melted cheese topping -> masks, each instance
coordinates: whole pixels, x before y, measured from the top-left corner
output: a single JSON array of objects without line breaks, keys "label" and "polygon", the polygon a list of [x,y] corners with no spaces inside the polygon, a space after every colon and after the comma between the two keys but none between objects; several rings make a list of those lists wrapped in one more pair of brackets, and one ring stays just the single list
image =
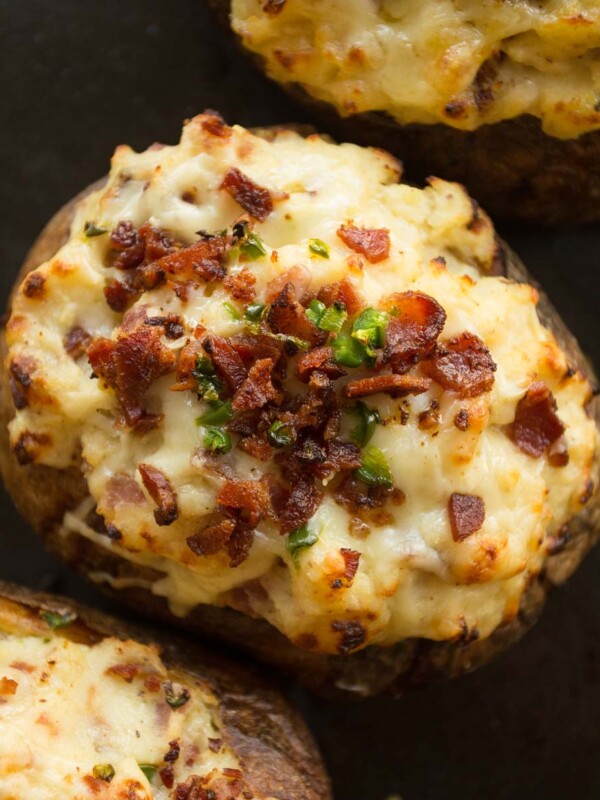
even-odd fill
[{"label": "melted cheese topping", "polygon": [[269,75],[280,82],[298,82],[311,96],[334,105],[343,116],[368,111],[385,111],[401,123],[443,123],[466,130],[528,113],[539,118],[546,133],[566,139],[600,127],[600,6],[589,0],[553,0],[547,3],[524,0],[347,0],[287,0],[278,15],[264,12],[265,0],[231,0],[231,23],[246,48],[263,57]]},{"label": "melted cheese topping", "polygon": [[[223,769],[239,769],[236,757],[221,740],[218,702],[208,687],[187,673],[176,679],[169,674],[156,649],[131,641],[108,638],[92,645],[79,644],[62,637],[11,636],[0,637],[0,796],[1,800],[62,798],[71,800],[167,800],[172,794],[159,774],[168,764],[164,758],[176,740],[180,752],[173,765],[173,786],[186,781],[191,775],[208,776],[206,786],[229,782]],[[191,698],[179,708],[171,708],[165,700],[164,682],[179,680]],[[141,675],[127,679],[114,672],[115,667],[139,666]],[[157,679],[155,685],[144,679],[147,674]]]},{"label": "melted cheese topping", "polygon": [[[496,252],[495,232],[484,214],[473,223],[473,206],[462,187],[434,179],[425,191],[398,183],[397,163],[381,151],[331,143],[285,130],[268,142],[237,126],[226,136],[213,136],[199,116],[186,125],[180,145],[136,153],[124,146],[115,152],[108,184],[80,205],[68,243],[37,272],[45,278],[43,296],[31,298],[20,288],[8,327],[9,357],[33,363],[28,407],[19,410],[9,428],[13,445],[26,433],[38,435],[37,461],[62,468],[82,462],[92,501],[65,518],[65,528],[160,574],[150,590],[167,598],[174,613],[185,614],[197,603],[228,605],[266,619],[293,640],[327,653],[342,649],[340,622],[361,625],[364,644],[391,644],[409,636],[449,639],[474,630],[484,637],[516,613],[528,580],[542,568],[549,539],[578,511],[592,471],[597,431],[585,411],[591,387],[579,373],[572,373],[552,334],[537,320],[535,288],[488,275]],[[385,523],[359,531],[329,490],[309,525],[319,539],[294,562],[277,528],[260,522],[248,559],[232,570],[225,554],[195,556],[184,541],[210,520],[220,479],[202,457],[202,432],[194,422],[207,406],[192,392],[169,392],[173,374],[156,381],[147,394],[146,407],[165,416],[160,427],[142,436],[114,426],[120,412],[114,393],[92,377],[85,357],[75,361],[63,350],[63,336],[76,324],[95,335],[114,336],[121,319],[104,301],[103,286],[117,270],[105,266],[109,237],[85,238],[84,223],[90,219],[111,230],[122,219],[138,226],[148,220],[190,243],[198,230],[222,230],[240,215],[240,207],[218,186],[233,164],[278,198],[267,221],[256,225],[268,255],[244,265],[254,273],[259,300],[269,282],[298,264],[311,276],[311,291],[349,275],[370,306],[396,291],[419,290],[438,299],[448,313],[442,339],[470,330],[484,341],[498,367],[492,392],[464,401],[434,383],[426,394],[398,401],[382,394],[367,398],[383,419],[370,443],[385,453],[396,486],[407,495],[403,505],[390,505]],[[545,381],[556,397],[570,458],[562,469],[523,454],[506,435],[505,426],[513,420],[517,403],[535,380]],[[137,302],[152,314],[180,313],[192,330],[198,322],[222,337],[243,331],[243,322],[231,319],[222,283],[196,288],[184,302],[165,286],[146,292]],[[180,518],[168,527],[158,527],[136,466],[143,461],[163,471],[178,494]],[[357,225],[390,230],[390,256],[379,263],[369,264],[346,248],[335,232],[351,219]],[[484,500],[486,516],[482,529],[462,542],[453,541],[448,518],[448,499],[453,492],[476,495]],[[277,469],[235,449],[219,459],[244,480]],[[94,533],[84,520],[95,503],[103,518],[123,534],[118,542]],[[342,547],[361,552],[359,568],[350,586],[331,585],[344,569]],[[439,422],[429,429],[418,419],[435,399],[439,404]],[[319,238],[331,247],[328,260],[310,254],[309,238]],[[461,432],[453,421],[463,408],[470,414],[470,428]],[[171,347],[180,348],[184,341],[164,340]]]}]

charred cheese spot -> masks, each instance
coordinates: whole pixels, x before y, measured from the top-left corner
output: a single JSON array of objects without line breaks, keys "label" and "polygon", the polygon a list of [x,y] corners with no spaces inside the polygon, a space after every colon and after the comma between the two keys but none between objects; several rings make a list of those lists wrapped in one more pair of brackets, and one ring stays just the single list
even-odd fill
[{"label": "charred cheese spot", "polygon": [[[488,637],[519,601],[532,576],[542,570],[549,546],[597,484],[595,423],[585,413],[591,389],[537,318],[535,289],[494,276],[499,249],[492,223],[459,186],[435,179],[423,191],[400,183],[397,163],[384,153],[280,130],[263,139],[208,114],[188,122],[179,145],[138,153],[119,147],[106,187],[85,200],[77,214],[69,242],[37,273],[47,277],[44,303],[34,303],[21,288],[7,330],[10,364],[37,367],[13,372],[16,413],[10,425],[11,443],[19,461],[63,468],[83,466],[91,497],[64,517],[65,528],[136,564],[152,592],[166,598],[175,614],[185,615],[198,603],[227,605],[266,620],[307,650],[343,654],[374,644],[388,645],[409,637],[456,638],[465,627]],[[452,495],[478,498],[485,514],[454,514],[454,538],[447,505]],[[109,235],[90,238],[81,236],[86,220],[101,220]],[[122,308],[105,289],[113,281],[125,286]],[[529,408],[546,409],[537,427]],[[197,202],[181,201],[191,191]]]}]

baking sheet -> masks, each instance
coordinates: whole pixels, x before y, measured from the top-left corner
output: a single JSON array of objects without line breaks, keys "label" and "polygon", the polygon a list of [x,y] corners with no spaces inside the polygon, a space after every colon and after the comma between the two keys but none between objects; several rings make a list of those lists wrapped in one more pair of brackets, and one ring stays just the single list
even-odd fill
[{"label": "baking sheet", "polygon": [[[0,213],[1,290],[4,303],[26,249],[45,222],[62,203],[105,172],[107,161],[117,143],[143,148],[155,140],[175,142],[183,119],[207,107],[220,110],[229,121],[249,125],[312,121],[277,88],[253,71],[225,40],[201,0],[0,0],[0,50],[2,85],[0,108]],[[539,624],[523,641],[479,673],[419,691],[395,703],[383,698],[356,704],[329,704],[288,687],[303,710],[320,744],[331,773],[337,800],[382,800],[396,794],[407,800],[519,800],[600,798],[600,552],[596,550],[566,587],[555,591]],[[500,231],[539,278],[592,359],[600,365],[600,228],[563,232],[505,229]],[[40,588],[51,588],[115,611],[98,591],[50,558],[17,515],[3,490],[0,520],[0,577]]]}]

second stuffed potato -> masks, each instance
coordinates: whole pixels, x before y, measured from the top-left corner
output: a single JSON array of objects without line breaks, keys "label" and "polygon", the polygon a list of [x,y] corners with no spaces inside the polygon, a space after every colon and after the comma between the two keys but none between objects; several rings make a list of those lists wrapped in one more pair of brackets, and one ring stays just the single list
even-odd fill
[{"label": "second stuffed potato", "polygon": [[108,182],[50,225],[25,268],[8,323],[3,406],[9,426],[3,454],[3,475],[22,512],[68,561],[146,612],[178,619],[184,625],[219,635],[292,670],[313,687],[369,694],[471,669],[521,634],[537,616],[548,586],[570,575],[593,540],[597,519],[597,409],[582,354],[545,299],[540,304],[522,269],[497,240],[491,223],[460,186],[435,179],[424,191],[400,184],[398,165],[388,154],[277,129],[258,136],[203,114],[186,125],[180,144],[136,154],[125,146],[117,149]]}]

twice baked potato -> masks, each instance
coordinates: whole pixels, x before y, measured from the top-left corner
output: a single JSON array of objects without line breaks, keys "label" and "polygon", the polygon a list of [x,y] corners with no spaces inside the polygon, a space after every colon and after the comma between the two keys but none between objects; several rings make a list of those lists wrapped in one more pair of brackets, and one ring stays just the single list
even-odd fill
[{"label": "twice baked potato", "polygon": [[303,723],[273,688],[268,688],[255,676],[188,643],[160,636],[158,644],[147,631],[130,628],[120,621],[60,598],[43,595],[0,582],[0,798],[78,798],[145,800],[224,800],[232,798],[325,800],[331,796],[328,780],[315,745]]},{"label": "twice baked potato", "polygon": [[584,2],[533,3],[523,0],[508,3],[473,0],[336,0],[326,3],[315,0],[211,0],[246,50],[254,54],[266,73],[312,105],[335,136],[384,147],[407,161],[407,178],[420,181],[431,174],[463,182],[490,213],[550,223],[558,221],[585,222],[600,218],[600,78],[597,53],[600,42],[600,6]]},{"label": "twice baked potato", "polygon": [[549,586],[569,576],[593,540],[598,519],[597,409],[583,356],[551,307],[527,279],[517,260],[499,242],[489,219],[459,185],[433,179],[424,191],[402,184],[397,163],[386,153],[275,128],[257,135],[205,113],[186,124],[180,144],[139,153],[118,147],[107,183],[61,213],[40,236],[18,282],[7,327],[3,395],[2,474],[22,514],[68,562],[146,613],[221,637],[291,671],[315,689],[361,694],[400,692],[415,683],[472,669],[522,633],[534,621]]}]

